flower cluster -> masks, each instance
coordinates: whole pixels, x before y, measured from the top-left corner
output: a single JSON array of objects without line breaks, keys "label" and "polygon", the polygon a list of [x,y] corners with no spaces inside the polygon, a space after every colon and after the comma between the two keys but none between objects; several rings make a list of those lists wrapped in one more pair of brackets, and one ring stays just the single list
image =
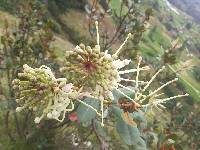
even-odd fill
[{"label": "flower cluster", "polygon": [[[140,71],[150,70],[150,67],[146,66],[141,67],[142,57],[138,58],[137,69],[120,70],[131,63],[131,60],[126,59],[122,60],[118,59],[121,50],[131,36],[130,33],[120,47],[116,50],[114,54],[109,54],[108,50],[102,51],[101,50],[99,42],[98,23],[96,21],[97,39],[97,44],[92,48],[83,44],[75,47],[73,51],[67,51],[64,67],[61,68],[61,72],[65,74],[66,78],[60,78],[56,79],[50,68],[43,66],[34,69],[24,64],[24,72],[18,74],[19,79],[13,80],[13,87],[16,91],[17,103],[22,107],[17,107],[17,112],[27,108],[37,112],[41,112],[40,116],[35,118],[35,122],[39,123],[42,118],[46,117],[50,119],[55,119],[59,121],[63,121],[65,117],[66,112],[74,110],[74,105],[73,101],[75,100],[95,111],[97,115],[101,116],[101,125],[104,126],[104,103],[115,99],[111,91],[116,90],[137,106],[148,108],[148,107],[152,108],[154,106],[158,108],[160,107],[165,108],[162,104],[169,100],[179,97],[188,96],[188,94],[173,96],[175,97],[163,98],[158,98],[162,94],[156,94],[166,86],[178,80],[177,78],[164,84],[157,89],[146,94],[147,90],[156,77],[165,67],[161,68],[149,81],[143,81],[139,80]],[[81,100],[83,96],[92,97],[100,101],[101,109],[101,114],[94,108]],[[135,80],[127,78],[123,78],[123,74],[136,73],[136,77]],[[121,88],[134,92],[134,98],[130,97],[123,92]],[[124,82],[134,83],[134,90],[128,87],[123,85]],[[148,103],[143,105],[143,104],[148,99]],[[74,90],[75,86],[78,90]],[[72,82],[67,84],[67,81]]]},{"label": "flower cluster", "polygon": [[[118,59],[118,55],[123,47],[131,36],[131,34],[128,34],[127,38],[119,48],[114,54],[110,54],[109,55],[108,50],[102,51],[101,50],[99,43],[98,22],[96,22],[97,38],[97,44],[93,49],[89,46],[85,46],[84,44],[80,44],[80,46],[76,46],[73,51],[67,51],[66,53],[65,66],[61,68],[61,72],[62,72],[66,74],[66,78],[72,82],[75,86],[79,86],[81,88],[85,91],[90,92],[91,96],[92,96],[100,100],[101,101],[102,123],[103,126],[103,103],[104,99],[113,100],[113,96],[112,92],[114,89],[118,89],[119,86],[122,87],[124,86],[120,84],[121,80],[125,81],[129,79],[124,79],[119,76],[123,73],[120,69],[128,65],[132,61],[127,59],[122,60]],[[135,71],[131,69],[123,72],[131,72]],[[140,69],[148,69],[144,67]]]},{"label": "flower cluster", "polygon": [[[56,79],[53,74],[50,68],[46,66],[42,66],[39,68],[32,68],[25,64],[23,67],[23,73],[19,73],[18,75],[18,79],[14,79],[13,82],[13,90],[14,88],[16,97],[16,102],[21,106],[16,108],[16,111],[21,111],[26,108],[34,111],[41,114],[37,117],[35,119],[35,123],[39,123],[41,119],[45,117],[55,119],[59,121],[63,121],[65,116],[65,112],[73,110],[74,106],[73,102],[71,100],[77,98],[78,94],[78,92],[77,92],[72,89],[73,85],[71,84],[66,84],[66,79],[64,78],[60,78]],[[67,108],[71,105],[71,108]]]},{"label": "flower cluster", "polygon": [[66,62],[65,66],[61,70],[66,73],[66,75],[67,79],[73,82],[76,86],[82,86],[84,91],[88,91],[94,96],[98,98],[102,96],[105,98],[109,99],[113,99],[112,91],[113,89],[118,87],[118,82],[120,82],[120,77],[118,69],[122,68],[130,63],[130,62],[131,61],[126,59],[122,61],[118,59],[119,60],[115,60],[115,59],[112,55],[108,54],[108,51],[102,52],[100,51],[100,47],[101,46],[97,45],[93,48],[89,46],[85,47],[85,45],[81,44],[80,46],[76,46],[76,48],[72,51],[67,51],[66,54]]}]

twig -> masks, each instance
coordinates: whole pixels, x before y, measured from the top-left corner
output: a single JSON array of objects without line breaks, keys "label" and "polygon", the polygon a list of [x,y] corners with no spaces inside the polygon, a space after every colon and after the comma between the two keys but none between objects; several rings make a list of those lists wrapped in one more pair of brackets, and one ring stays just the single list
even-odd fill
[{"label": "twig", "polygon": [[[117,36],[117,35],[120,31],[123,24],[126,18],[129,14],[131,9],[131,7],[130,7],[125,15],[124,15],[122,19],[120,17],[120,22],[111,40],[106,44],[105,43],[104,49],[108,49],[112,46],[113,42],[120,36]],[[122,5],[121,7],[123,7]]]},{"label": "twig", "polygon": [[95,120],[92,120],[92,127],[94,132],[96,136],[98,141],[99,141],[100,145],[100,149],[103,150],[108,150],[109,145],[104,141],[98,133],[97,129],[96,128]]},{"label": "twig", "polygon": [[9,137],[11,141],[11,142],[15,142],[15,140],[12,136],[9,128],[9,116],[10,112],[8,111],[7,110],[5,117],[5,124],[6,132]]}]

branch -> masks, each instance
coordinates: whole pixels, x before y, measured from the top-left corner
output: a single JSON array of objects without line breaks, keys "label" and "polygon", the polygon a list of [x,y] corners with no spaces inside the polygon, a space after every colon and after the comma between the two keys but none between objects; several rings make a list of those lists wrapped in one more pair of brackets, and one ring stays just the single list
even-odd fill
[{"label": "branch", "polygon": [[[133,8],[131,7],[130,7],[127,12],[123,17],[122,20],[120,17],[120,22],[112,38],[104,47],[104,49],[107,49],[111,47],[113,43],[119,36],[119,34],[117,37],[117,35],[121,29],[122,26],[125,20],[129,14],[131,9]],[[121,7],[123,7],[122,5]]]},{"label": "branch", "polygon": [[10,112],[8,111],[7,110],[5,117],[5,124],[6,132],[8,136],[12,142],[15,142],[15,140],[12,136],[10,131],[11,131],[9,128],[9,116]]},{"label": "branch", "polygon": [[100,145],[100,149],[103,150],[108,150],[109,145],[104,141],[98,133],[97,128],[96,130],[95,120],[92,120],[92,127],[94,132],[96,136],[98,141],[99,141]]}]

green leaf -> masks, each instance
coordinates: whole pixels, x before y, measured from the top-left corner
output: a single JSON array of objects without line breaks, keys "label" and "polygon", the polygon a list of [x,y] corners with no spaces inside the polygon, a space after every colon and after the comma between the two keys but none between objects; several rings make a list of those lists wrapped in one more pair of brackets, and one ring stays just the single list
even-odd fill
[{"label": "green leaf", "polygon": [[146,121],[145,117],[144,112],[143,112],[140,110],[133,112],[132,115],[133,119],[138,121],[141,122],[146,122]]},{"label": "green leaf", "polygon": [[106,128],[102,128],[101,123],[102,122],[96,121],[95,120],[95,124],[98,134],[107,141],[111,140],[111,139],[108,134],[108,130],[107,132]]},{"label": "green leaf", "polygon": [[116,117],[117,119],[116,125],[116,129],[118,133],[124,142],[129,145],[136,145],[138,142],[139,141],[140,135],[139,131],[137,127],[134,127],[129,125],[125,122],[123,120],[121,115],[123,111],[119,108],[116,106],[112,106],[112,111]]},{"label": "green leaf", "polygon": [[[142,122],[146,123],[146,120],[144,114],[141,110],[139,110],[132,113],[129,113],[129,115],[134,119],[132,120],[137,120],[138,122]],[[115,115],[117,118],[122,118],[123,109],[122,111],[119,107],[112,105],[112,111]]]},{"label": "green leaf", "polygon": [[135,145],[139,142],[140,138],[140,134],[138,128],[136,127],[131,126],[127,124],[121,119],[118,118],[116,125],[116,129],[118,133],[124,142],[128,145]]},{"label": "green leaf", "polygon": [[134,147],[136,147],[135,150],[147,150],[145,141],[140,137],[138,144]]},{"label": "green leaf", "polygon": [[[141,149],[142,147],[145,150],[146,148],[145,142],[141,139],[140,134],[140,133],[137,127],[131,126],[129,125],[125,122],[124,121],[122,117],[123,109],[122,111],[119,107],[115,106],[112,106],[112,111],[115,116],[117,119],[116,125],[116,129],[118,133],[124,142],[128,145],[133,145],[137,146],[138,143]],[[129,114],[132,116],[133,116],[133,114]],[[144,146],[145,144],[145,148]]]},{"label": "green leaf", "polygon": [[[92,122],[90,121],[96,117],[96,112],[90,108],[82,104],[80,104],[77,110],[77,116],[79,121],[83,123],[86,122]],[[99,109],[99,104],[98,100],[91,98],[87,98],[83,101],[86,103],[97,109]]]},{"label": "green leaf", "polygon": [[[113,92],[114,100],[117,101],[121,98],[124,98],[125,96],[116,90],[113,90]],[[121,91],[128,96],[130,96],[134,95],[134,91],[131,91],[124,88],[119,88],[120,92]],[[128,88],[132,89],[134,88],[129,86]]]},{"label": "green leaf", "polygon": [[117,117],[115,118],[122,118],[121,114],[122,114],[123,111],[118,107],[113,105],[112,104],[112,108],[111,106],[113,114]]}]

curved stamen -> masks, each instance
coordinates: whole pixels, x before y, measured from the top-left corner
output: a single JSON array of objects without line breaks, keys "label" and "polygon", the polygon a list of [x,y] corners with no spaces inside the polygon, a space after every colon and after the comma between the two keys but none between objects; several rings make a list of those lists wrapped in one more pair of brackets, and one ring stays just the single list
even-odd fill
[{"label": "curved stamen", "polygon": [[129,38],[130,38],[132,34],[130,33],[129,33],[125,40],[122,44],[121,46],[120,44],[120,46],[115,53],[114,56],[118,56],[118,54],[119,54],[121,50],[127,42]]}]

